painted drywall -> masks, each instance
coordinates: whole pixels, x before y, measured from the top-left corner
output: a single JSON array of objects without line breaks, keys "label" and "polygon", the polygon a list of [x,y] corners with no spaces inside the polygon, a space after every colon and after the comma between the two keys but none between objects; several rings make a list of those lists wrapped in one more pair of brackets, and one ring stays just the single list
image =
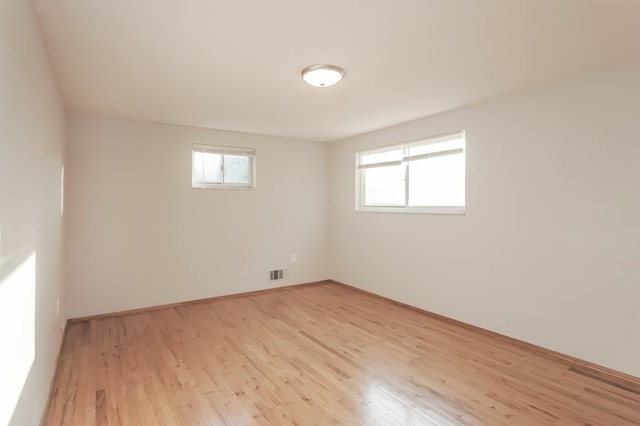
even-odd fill
[{"label": "painted drywall", "polygon": [[[68,121],[69,134],[68,157],[68,208],[69,216],[67,261],[70,317],[85,316],[243,292],[326,279],[327,227],[327,174],[328,148],[326,144],[272,137],[71,114]],[[207,190],[191,188],[191,151],[193,143],[256,148],[257,184],[255,190]],[[287,275],[285,281],[269,282],[268,270],[287,267]],[[291,263],[290,254],[296,254],[296,264]]]},{"label": "painted drywall", "polygon": [[0,425],[37,425],[44,411],[62,337],[62,324],[64,320],[63,273],[63,232],[61,176],[64,156],[65,128],[65,111],[50,68],[46,51],[29,1],[21,0],[3,0],[0,4],[0,343]]},{"label": "painted drywall", "polygon": [[[640,323],[640,180],[638,126],[640,119],[640,62],[634,62],[529,92],[405,124],[332,144],[330,154],[330,269],[332,278],[415,306],[638,376],[640,376],[640,341],[637,337]],[[354,154],[359,150],[407,141],[465,129],[467,137],[467,207],[465,216],[368,213],[354,212]]]}]

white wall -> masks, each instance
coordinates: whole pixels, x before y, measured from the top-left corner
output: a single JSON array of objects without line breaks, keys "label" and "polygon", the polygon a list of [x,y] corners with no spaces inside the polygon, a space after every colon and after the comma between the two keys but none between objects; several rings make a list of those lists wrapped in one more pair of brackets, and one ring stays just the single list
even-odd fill
[{"label": "white wall", "polygon": [[37,425],[44,411],[62,335],[63,312],[56,314],[58,297],[63,305],[63,220],[61,216],[61,176],[64,154],[65,126],[64,108],[56,87],[30,2],[22,0],[1,0],[0,5],[0,343],[0,425]]},{"label": "white wall", "polygon": [[[326,144],[272,137],[86,116],[71,114],[69,120],[68,210],[69,214],[68,253],[69,316],[76,317],[216,296],[327,279],[327,176],[328,148]],[[257,156],[257,188],[253,190],[204,190],[191,188],[191,145],[201,143],[255,148]],[[283,282],[268,282],[268,269],[288,267],[288,279]],[[297,254],[297,263],[291,265],[289,256]]]},{"label": "white wall", "polygon": [[[635,375],[640,377],[640,224],[640,144],[638,126],[640,122],[640,61],[533,91],[417,121],[332,144],[330,155],[330,260],[331,278],[434,312]],[[354,212],[354,155],[356,151],[459,130],[467,131],[467,215],[403,215]]]}]

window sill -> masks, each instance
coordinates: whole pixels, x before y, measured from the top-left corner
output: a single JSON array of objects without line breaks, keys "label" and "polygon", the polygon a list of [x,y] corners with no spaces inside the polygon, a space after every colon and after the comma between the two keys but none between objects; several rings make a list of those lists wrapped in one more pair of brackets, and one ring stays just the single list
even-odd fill
[{"label": "window sill", "polygon": [[222,185],[214,184],[216,185],[208,184],[192,184],[192,189],[202,189],[225,190],[255,190],[255,186],[231,185]]},{"label": "window sill", "polygon": [[425,214],[448,215],[466,215],[465,207],[360,207],[355,210],[358,213],[372,213],[411,214]]}]

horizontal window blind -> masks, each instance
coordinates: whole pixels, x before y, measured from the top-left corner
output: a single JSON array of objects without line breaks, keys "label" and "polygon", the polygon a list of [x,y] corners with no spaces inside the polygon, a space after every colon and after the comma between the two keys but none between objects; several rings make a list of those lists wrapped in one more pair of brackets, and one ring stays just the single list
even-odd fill
[{"label": "horizontal window blind", "polygon": [[236,147],[230,147],[216,146],[197,144],[193,144],[193,152],[201,152],[218,154],[225,155],[237,155],[251,157],[255,156],[255,149],[244,148]]}]

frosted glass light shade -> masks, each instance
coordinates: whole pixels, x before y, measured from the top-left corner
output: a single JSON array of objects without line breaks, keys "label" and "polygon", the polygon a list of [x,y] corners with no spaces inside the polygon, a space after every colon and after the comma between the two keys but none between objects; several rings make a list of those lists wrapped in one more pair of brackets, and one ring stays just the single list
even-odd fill
[{"label": "frosted glass light shade", "polygon": [[333,65],[320,65],[312,65],[303,69],[301,73],[304,80],[309,84],[316,87],[326,87],[334,85],[341,80],[344,75],[344,70],[340,67]]}]

